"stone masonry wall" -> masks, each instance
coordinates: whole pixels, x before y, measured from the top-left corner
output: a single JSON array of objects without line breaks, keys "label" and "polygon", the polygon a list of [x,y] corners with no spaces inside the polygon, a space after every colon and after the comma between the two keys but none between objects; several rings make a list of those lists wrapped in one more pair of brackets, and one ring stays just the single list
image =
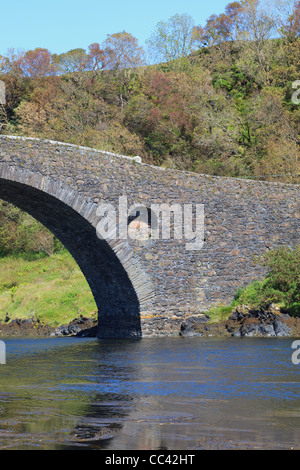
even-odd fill
[{"label": "stone masonry wall", "polygon": [[[96,215],[97,205],[103,200],[118,207],[119,196],[127,196],[129,205],[137,203],[150,207],[154,203],[204,204],[205,220],[204,246],[198,251],[187,251],[184,240],[152,240],[129,242],[110,241],[110,245],[127,273],[139,300],[141,331],[143,335],[155,335],[178,334],[180,324],[186,316],[204,311],[213,305],[230,302],[238,288],[264,275],[262,268],[253,262],[255,256],[282,244],[293,246],[299,243],[300,223],[300,187],[296,185],[279,184],[257,181],[209,176],[160,168],[141,163],[138,157],[134,160],[95,150],[50,141],[0,136],[0,185],[5,185],[7,181],[14,181],[37,189],[58,199],[81,215],[95,229],[99,220]],[[109,325],[110,315],[107,310],[102,317],[103,324]],[[116,320],[113,328],[119,328]]]}]

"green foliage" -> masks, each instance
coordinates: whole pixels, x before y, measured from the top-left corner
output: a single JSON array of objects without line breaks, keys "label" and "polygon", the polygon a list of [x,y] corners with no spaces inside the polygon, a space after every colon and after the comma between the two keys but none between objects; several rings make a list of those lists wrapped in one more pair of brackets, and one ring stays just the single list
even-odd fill
[{"label": "green foliage", "polygon": [[226,320],[235,308],[240,305],[257,308],[266,308],[271,304],[275,304],[285,309],[293,316],[300,316],[300,244],[293,249],[284,246],[271,250],[256,260],[267,268],[267,272],[266,277],[262,280],[257,280],[247,286],[238,289],[232,302],[228,305],[223,305],[212,307],[207,313],[213,323]]},{"label": "green foliage", "polygon": [[50,255],[57,251],[61,250],[62,246],[58,240],[43,226],[30,216],[12,205],[0,200],[0,258],[9,255],[22,255],[30,258],[31,257]]},{"label": "green foliage", "polygon": [[283,246],[275,250],[272,250],[265,254],[262,260],[262,264],[266,266],[268,270],[267,281],[270,287],[284,294],[286,304],[289,305],[300,302],[300,244],[294,250],[288,246]]},{"label": "green foliage", "polygon": [[300,314],[300,244],[295,249],[285,246],[280,247],[277,249],[271,250],[262,256],[259,261],[267,270],[267,274],[264,280],[260,281],[256,281],[249,286],[239,290],[236,294],[235,301],[241,304],[245,304],[257,307],[265,307],[273,303],[278,304],[289,310],[294,314]]},{"label": "green foliage", "polygon": [[69,253],[65,250],[59,254],[55,254],[49,257],[26,259],[21,256],[8,257],[0,259],[0,321],[4,322],[7,318],[29,319],[33,317],[45,325],[55,326],[69,322],[79,315],[90,316],[96,314],[97,308],[88,284],[79,268]]},{"label": "green foliage", "polygon": [[261,281],[255,281],[250,285],[242,289],[238,290],[235,296],[235,300],[240,304],[248,305],[259,308],[260,307],[264,308],[271,304],[271,303],[282,304],[284,303],[284,293],[279,290],[274,289],[270,284],[266,278],[265,280]]}]

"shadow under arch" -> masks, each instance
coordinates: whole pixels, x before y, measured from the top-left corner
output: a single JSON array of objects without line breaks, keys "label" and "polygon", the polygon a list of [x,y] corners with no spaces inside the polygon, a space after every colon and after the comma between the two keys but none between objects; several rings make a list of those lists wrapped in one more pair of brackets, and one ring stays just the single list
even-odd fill
[{"label": "shadow under arch", "polygon": [[98,338],[107,338],[141,337],[140,311],[144,303],[152,294],[148,278],[136,259],[132,249],[126,242],[114,241],[111,246],[109,241],[98,239],[96,232],[96,205],[89,202],[83,197],[59,182],[54,182],[50,179],[23,169],[7,168],[0,165],[0,198],[13,204],[28,213],[50,230],[62,243],[69,251],[79,266],[90,287],[98,308]]}]

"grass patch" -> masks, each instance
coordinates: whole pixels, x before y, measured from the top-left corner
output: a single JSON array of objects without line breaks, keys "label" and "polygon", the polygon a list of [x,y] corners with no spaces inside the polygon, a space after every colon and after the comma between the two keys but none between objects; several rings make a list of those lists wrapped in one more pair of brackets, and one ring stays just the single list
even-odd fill
[{"label": "grass patch", "polygon": [[232,312],[235,306],[237,306],[237,303],[233,302],[229,305],[221,305],[213,307],[208,311],[206,313],[210,318],[210,323],[219,323],[228,319],[228,318]]},{"label": "grass patch", "polygon": [[44,324],[52,326],[57,326],[69,322],[79,315],[90,316],[96,313],[97,309],[95,302],[87,282],[78,266],[70,254],[65,250],[61,253],[45,257],[34,257],[29,260],[21,256],[4,258],[0,259],[0,319],[1,323],[7,319],[28,319],[34,317]]}]

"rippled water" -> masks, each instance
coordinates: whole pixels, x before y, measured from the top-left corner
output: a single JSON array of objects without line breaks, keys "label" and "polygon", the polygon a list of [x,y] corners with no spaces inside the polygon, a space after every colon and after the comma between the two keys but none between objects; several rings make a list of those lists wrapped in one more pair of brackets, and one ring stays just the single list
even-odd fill
[{"label": "rippled water", "polygon": [[51,338],[47,339],[6,339],[7,363],[0,366],[0,449],[148,449],[152,450],[163,449],[176,450],[181,449],[300,449],[300,365],[292,365],[292,339],[230,338],[164,338],[116,341],[72,338]]}]

